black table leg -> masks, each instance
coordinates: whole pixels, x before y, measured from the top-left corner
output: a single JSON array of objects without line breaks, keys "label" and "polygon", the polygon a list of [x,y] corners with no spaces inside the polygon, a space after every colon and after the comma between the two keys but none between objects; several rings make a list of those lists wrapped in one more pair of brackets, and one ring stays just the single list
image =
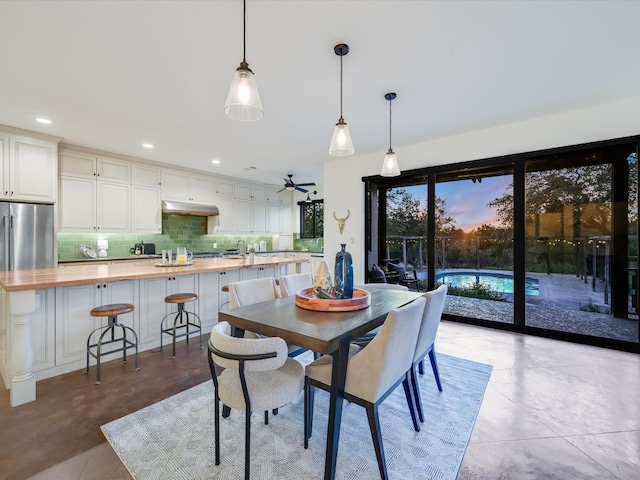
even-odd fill
[{"label": "black table leg", "polygon": [[335,477],[339,438],[346,377],[350,339],[348,337],[341,340],[340,345],[338,350],[332,353],[332,380],[331,384],[328,426],[325,465],[325,480],[333,480]]}]

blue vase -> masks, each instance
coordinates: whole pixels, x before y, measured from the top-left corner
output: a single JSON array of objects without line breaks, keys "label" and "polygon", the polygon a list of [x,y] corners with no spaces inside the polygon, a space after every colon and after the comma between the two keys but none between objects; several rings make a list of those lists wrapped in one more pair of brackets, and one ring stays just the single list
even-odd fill
[{"label": "blue vase", "polygon": [[345,250],[347,244],[341,244],[341,250],[336,254],[335,261],[335,273],[334,277],[336,298],[345,299],[349,299],[353,297],[353,290],[354,286],[352,258],[350,253]]}]

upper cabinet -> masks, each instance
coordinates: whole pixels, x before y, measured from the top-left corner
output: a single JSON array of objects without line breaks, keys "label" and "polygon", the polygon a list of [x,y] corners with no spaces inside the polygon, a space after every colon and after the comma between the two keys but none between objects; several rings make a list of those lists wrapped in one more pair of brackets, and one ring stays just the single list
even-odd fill
[{"label": "upper cabinet", "polygon": [[51,203],[55,203],[57,199],[57,143],[18,135],[0,133],[0,184],[3,188],[0,192],[0,199]]},{"label": "upper cabinet", "polygon": [[189,173],[178,171],[163,169],[162,174],[162,199],[202,204],[215,205],[215,179],[211,177],[195,175]]},{"label": "upper cabinet", "polygon": [[162,184],[162,170],[158,167],[147,165],[134,163],[132,166],[132,177],[131,184],[150,187],[160,188]]},{"label": "upper cabinet", "polygon": [[62,149],[60,156],[60,184],[59,231],[78,232],[100,232],[127,233],[131,231],[131,162]]}]

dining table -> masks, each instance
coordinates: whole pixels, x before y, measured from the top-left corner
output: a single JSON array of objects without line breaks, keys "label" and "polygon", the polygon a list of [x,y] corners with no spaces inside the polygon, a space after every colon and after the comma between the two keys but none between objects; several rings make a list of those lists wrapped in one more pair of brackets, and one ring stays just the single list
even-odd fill
[{"label": "dining table", "polygon": [[343,311],[326,311],[310,310],[296,305],[295,296],[291,296],[254,304],[219,312],[219,320],[228,322],[234,329],[234,335],[243,336],[246,330],[262,335],[282,338],[289,344],[294,344],[312,351],[332,356],[332,378],[330,394],[324,476],[325,480],[333,480],[335,476],[341,422],[350,342],[381,325],[390,311],[407,304],[420,297],[420,293],[371,287],[362,287],[370,296],[370,305],[359,310]]}]

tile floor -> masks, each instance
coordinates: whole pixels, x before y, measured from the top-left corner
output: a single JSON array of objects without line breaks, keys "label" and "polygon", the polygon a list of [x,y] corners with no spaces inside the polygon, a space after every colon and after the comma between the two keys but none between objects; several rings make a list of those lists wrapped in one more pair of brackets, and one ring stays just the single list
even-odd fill
[{"label": "tile floor", "polygon": [[[499,479],[538,480],[547,479],[570,480],[640,479],[640,355],[616,351],[447,322],[442,322],[437,343],[438,351],[493,365],[494,369],[458,478],[462,480]],[[131,478],[108,445],[104,443],[31,478],[36,479],[102,479],[114,480]]]}]

